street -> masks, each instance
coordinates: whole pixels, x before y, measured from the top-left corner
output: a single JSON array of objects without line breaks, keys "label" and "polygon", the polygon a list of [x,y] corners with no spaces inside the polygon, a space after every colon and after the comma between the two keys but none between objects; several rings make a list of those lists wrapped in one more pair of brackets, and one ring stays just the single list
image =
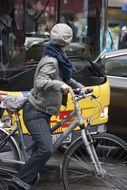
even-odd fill
[{"label": "street", "polygon": [[60,164],[62,160],[62,156],[63,154],[58,151],[58,153],[57,151],[49,161],[47,164],[46,168],[43,169],[40,176],[40,180],[38,184],[34,187],[33,186],[32,190],[54,190],[52,189],[57,190],[62,190],[64,189],[61,182],[60,175]]},{"label": "street", "polygon": [[[40,177],[40,180],[38,184],[31,189],[33,190],[64,190],[64,189],[61,178],[60,177],[60,164],[62,160],[62,156],[63,154],[58,151],[57,151],[49,161],[47,164],[46,168],[42,170]],[[96,181],[98,179],[92,180],[90,181],[88,177],[88,182],[86,179],[85,184],[81,179],[81,182],[77,184],[75,183],[71,189],[76,190],[85,190],[83,189],[92,190],[109,190],[113,189],[120,190],[127,190],[127,187],[126,187],[123,189],[117,186],[118,188],[111,187],[106,187],[103,182],[101,183],[100,181],[100,186],[98,182],[97,184]],[[112,176],[108,176],[106,184],[109,181],[110,184],[112,180]],[[124,178],[123,181],[124,183]],[[112,169],[112,166],[111,167]],[[125,168],[126,170],[126,167]],[[123,172],[124,174],[124,171]],[[78,179],[78,176],[77,177]],[[94,176],[93,177],[94,179]],[[113,183],[114,185],[114,182]]]},{"label": "street", "polygon": [[41,178],[40,181],[37,186],[32,188],[34,190],[54,190],[52,189],[57,190],[63,190],[63,187],[61,182],[60,177],[59,169],[45,169],[44,171],[43,169],[43,174],[41,174]]},{"label": "street", "polygon": [[[71,184],[71,188],[68,189],[68,187],[66,190],[115,190],[127,190],[126,172],[127,170],[126,163],[123,163],[124,167],[121,168],[121,165],[120,168],[117,164],[117,170],[115,170],[114,176],[113,173],[108,175],[105,175],[104,179],[96,176],[90,172],[91,173],[84,173],[85,169],[84,167],[83,170],[78,170],[74,172],[73,167],[69,170],[73,171],[75,175],[76,176],[71,177],[70,180],[72,182]],[[45,168],[43,168],[40,174],[40,178],[39,183],[32,187],[32,190],[65,190],[63,186],[60,173],[60,168],[62,161],[63,153],[57,150],[53,155],[46,165]],[[4,182],[1,177],[0,184],[0,190],[8,190],[7,188],[6,181]],[[110,169],[109,172],[113,170],[114,170],[112,164],[108,164],[110,165]],[[121,178],[119,178],[119,174],[123,177]],[[77,162],[75,167],[76,169],[78,162]],[[79,160],[80,164],[81,162],[81,160]],[[92,178],[91,179],[91,174],[92,174]],[[114,181],[114,177],[115,175],[115,180]],[[120,174],[121,172],[123,175]],[[80,165],[78,166],[79,168],[80,166]],[[123,185],[122,183],[124,183],[124,185]],[[121,183],[122,184],[122,188],[121,185]],[[116,174],[117,171],[117,176]],[[110,183],[110,188],[109,186]],[[117,178],[118,176],[118,180]]]}]

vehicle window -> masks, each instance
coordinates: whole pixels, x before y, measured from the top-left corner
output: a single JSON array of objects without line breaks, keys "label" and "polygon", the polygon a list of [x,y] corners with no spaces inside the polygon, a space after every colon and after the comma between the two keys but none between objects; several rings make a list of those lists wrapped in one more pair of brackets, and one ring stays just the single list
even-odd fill
[{"label": "vehicle window", "polygon": [[[16,4],[15,5],[15,19],[16,27],[18,31],[18,33],[21,31],[25,31],[24,42],[21,39],[21,33],[20,33],[19,37],[16,30],[16,41],[18,40],[18,43],[15,43],[14,39],[13,42],[14,46],[10,58],[10,62],[9,66],[10,68],[21,67],[23,66],[37,64],[41,58],[43,54],[43,45],[44,43],[49,41],[51,28],[58,22],[66,23],[67,24],[72,28],[73,32],[73,38],[72,42],[68,48],[67,51],[68,56],[73,57],[85,56],[84,55],[85,48],[84,43],[84,39],[85,39],[87,35],[88,15],[88,10],[87,8],[88,4],[88,0],[86,2],[86,6],[84,9],[84,5],[82,0],[81,0],[77,8],[76,4],[74,4],[72,8],[73,0],[66,1],[62,0],[61,1],[61,9],[59,17],[59,21],[57,17],[57,13],[55,10],[55,4],[53,0],[48,3],[47,5],[47,0],[41,0],[34,4],[29,0],[27,2],[25,5],[25,9],[23,9],[23,4],[18,0]],[[23,43],[20,43],[20,39],[22,42]],[[87,54],[88,56],[88,52],[87,50]],[[24,24],[23,22],[24,19]],[[84,66],[83,62],[82,63]]]},{"label": "vehicle window", "polygon": [[[105,24],[104,26],[105,10],[105,3],[96,3],[96,1],[83,0],[79,0],[77,3],[72,0],[64,0],[58,1],[60,4],[60,6],[57,5],[56,1],[52,0],[49,1],[45,0],[41,0],[33,1],[29,0],[25,1],[20,0],[16,0],[11,3],[11,13],[9,9],[10,20],[6,19],[10,21],[8,26],[6,23],[7,31],[2,30],[3,32],[1,36],[0,43],[1,54],[0,61],[3,65],[1,63],[1,67],[3,70],[14,69],[21,69],[27,66],[30,67],[35,66],[40,60],[43,55],[43,50],[44,44],[50,40],[50,33],[51,29],[56,23],[60,22],[68,24],[72,28],[73,34],[73,38],[71,43],[66,50],[67,54],[70,58],[74,60],[76,66],[79,70],[83,69],[87,64],[91,70],[91,65],[84,61],[88,59],[95,60],[104,48]],[[101,60],[97,62],[98,67],[102,70],[103,64]],[[2,16],[2,21],[6,22],[5,21]],[[100,34],[100,27],[101,29],[101,37]],[[2,9],[2,3],[0,9]]]},{"label": "vehicle window", "polygon": [[105,71],[107,75],[110,75],[122,77],[127,77],[127,55],[122,56],[116,57],[115,57],[107,59],[105,63]]}]

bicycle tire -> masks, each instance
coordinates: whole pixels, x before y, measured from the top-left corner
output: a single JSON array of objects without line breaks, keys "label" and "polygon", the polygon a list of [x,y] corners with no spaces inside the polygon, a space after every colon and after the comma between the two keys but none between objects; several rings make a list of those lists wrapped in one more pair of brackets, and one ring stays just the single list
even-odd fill
[{"label": "bicycle tire", "polygon": [[[18,170],[20,166],[17,164],[12,161],[18,161],[20,160],[20,156],[17,149],[16,144],[15,146],[14,142],[10,136],[5,142],[5,138],[7,137],[7,133],[4,130],[0,129],[0,173],[0,177],[5,177],[6,175],[6,178],[9,177],[9,173],[10,175],[10,176],[17,172],[17,170]],[[1,142],[2,142],[4,143],[1,144]]]},{"label": "bicycle tire", "polygon": [[107,190],[116,189],[123,190],[127,190],[127,144],[121,139],[120,138],[110,134],[106,133],[105,134],[101,134],[93,136],[94,146],[95,149],[102,167],[105,171],[106,172],[103,177],[96,175],[95,172],[93,165],[91,162],[90,158],[83,143],[82,138],[80,138],[73,143],[65,153],[62,165],[62,169],[61,170],[63,186],[64,186],[65,190],[73,190],[78,189],[82,190],[86,189],[90,189],[91,185],[94,190],[103,190],[101,189]]}]

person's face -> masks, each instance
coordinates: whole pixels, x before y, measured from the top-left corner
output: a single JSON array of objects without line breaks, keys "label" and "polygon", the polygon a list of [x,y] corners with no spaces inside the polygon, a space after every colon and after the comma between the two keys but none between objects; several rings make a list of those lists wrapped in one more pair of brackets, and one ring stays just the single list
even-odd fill
[{"label": "person's face", "polygon": [[41,12],[43,7],[42,6],[41,1],[38,1],[37,3],[33,5],[33,9],[37,12]]}]

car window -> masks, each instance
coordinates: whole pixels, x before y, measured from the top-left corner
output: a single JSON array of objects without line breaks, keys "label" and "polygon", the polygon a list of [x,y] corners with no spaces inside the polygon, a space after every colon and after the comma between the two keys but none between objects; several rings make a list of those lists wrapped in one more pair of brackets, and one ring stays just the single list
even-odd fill
[{"label": "car window", "polygon": [[105,62],[105,73],[108,75],[112,76],[127,77],[127,55],[121,55],[123,56],[118,56],[110,58],[107,58]]}]

